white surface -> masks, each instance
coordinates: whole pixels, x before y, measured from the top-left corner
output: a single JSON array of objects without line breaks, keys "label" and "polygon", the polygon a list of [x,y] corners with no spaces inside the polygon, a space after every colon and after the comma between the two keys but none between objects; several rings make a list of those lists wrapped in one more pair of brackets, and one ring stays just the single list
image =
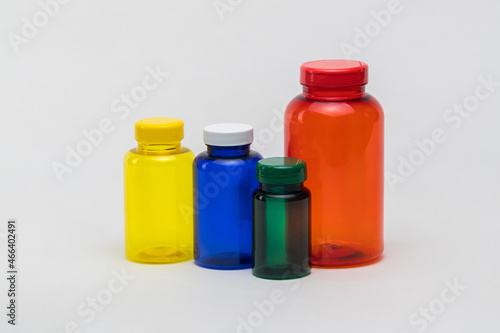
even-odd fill
[{"label": "white surface", "polygon": [[[499,238],[500,234],[499,149],[500,87],[481,88],[481,77],[500,81],[500,44],[499,1],[402,1],[397,13],[364,43],[356,57],[370,65],[370,81],[366,89],[380,101],[386,112],[386,171],[396,173],[400,157],[426,158],[392,190],[386,182],[385,257],[380,263],[362,268],[335,270],[314,270],[311,276],[296,284],[262,280],[252,277],[250,271],[217,271],[200,269],[191,262],[167,266],[144,266],[125,261],[123,238],[122,156],[135,145],[133,124],[140,118],[160,116],[179,117],[186,123],[184,144],[198,153],[203,150],[202,127],[219,122],[245,122],[255,127],[255,148],[267,157],[282,154],[283,138],[279,119],[288,101],[299,92],[299,64],[309,60],[343,57],[341,42],[353,44],[357,28],[375,27],[373,12],[387,9],[390,1],[223,1],[230,4],[221,21],[211,1],[141,1],[119,0],[69,2],[15,54],[8,40],[8,32],[21,33],[22,17],[30,17],[41,10],[37,1],[3,0],[0,4],[0,93],[1,108],[0,137],[2,155],[0,195],[1,233],[5,232],[6,218],[16,217],[19,222],[19,327],[8,327],[2,310],[0,332],[64,332],[67,322],[75,321],[83,332],[237,332],[238,318],[255,317],[256,303],[271,299],[272,290],[282,290],[284,299],[254,332],[417,332],[424,324],[411,325],[408,318],[422,307],[437,306],[448,279],[468,287],[434,318],[423,332],[496,332],[500,330]],[[136,277],[89,322],[76,312],[82,302],[101,293],[121,269]],[[66,164],[67,146],[74,150],[85,137],[82,131],[100,127],[108,132],[101,137],[93,131],[96,147],[59,181],[51,166],[54,161]],[[477,92],[482,98],[476,111],[460,114],[447,111]],[[149,74],[147,96],[133,108],[124,106],[122,93],[141,95],[143,80]],[[429,138],[437,127],[438,144],[425,155],[419,155],[415,141]],[[0,304],[6,304],[6,280],[0,279]],[[3,271],[6,263],[5,239],[1,238],[0,262]]]},{"label": "white surface", "polygon": [[247,124],[235,123],[221,123],[219,124],[212,124],[204,127],[203,132],[204,137],[203,137],[205,144],[209,145],[218,146],[233,146],[244,145],[252,143],[253,139],[253,127]]}]

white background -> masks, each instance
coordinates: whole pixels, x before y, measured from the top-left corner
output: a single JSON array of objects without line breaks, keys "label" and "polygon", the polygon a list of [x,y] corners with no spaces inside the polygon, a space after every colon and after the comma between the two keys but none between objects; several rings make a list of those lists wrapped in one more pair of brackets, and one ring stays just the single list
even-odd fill
[{"label": "white background", "polygon": [[[19,219],[19,267],[18,327],[6,324],[7,284],[3,277],[0,284],[0,332],[62,332],[74,322],[80,332],[237,332],[242,319],[253,324],[239,332],[490,332],[500,331],[499,239],[500,235],[499,148],[500,90],[498,86],[462,121],[443,119],[455,103],[472,102],[481,77],[500,82],[500,3],[488,0],[462,1],[401,0],[397,12],[381,27],[370,12],[387,10],[389,1],[257,1],[221,0],[232,9],[218,14],[213,1],[164,1],[143,0],[71,1],[15,49],[9,39],[22,35],[23,18],[30,20],[41,11],[38,1],[3,0],[0,4],[0,158],[0,259],[2,271],[6,271],[6,219]],[[290,283],[254,279],[250,271],[217,271],[198,268],[192,262],[161,266],[133,265],[124,259],[122,156],[135,145],[133,126],[138,119],[156,116],[178,117],[185,121],[185,144],[197,153],[203,151],[202,127],[210,123],[235,121],[253,124],[264,156],[282,155],[283,138],[275,118],[301,89],[297,80],[301,62],[346,56],[341,49],[342,42],[361,47],[351,57],[370,64],[370,81],[366,89],[382,103],[386,114],[386,171],[397,174],[400,156],[408,161],[411,154],[420,164],[392,188],[386,181],[385,252],[383,260],[371,266],[351,269],[314,270],[310,277]],[[81,131],[94,129],[107,117],[115,127],[60,183],[52,167],[53,162],[65,163],[67,145],[73,149],[85,138]],[[170,73],[168,77],[123,119],[110,106],[141,83],[148,66]],[[104,297],[115,272],[123,271],[135,278],[93,317],[76,313],[91,298]],[[437,127],[447,135],[423,161],[414,140],[427,139]],[[268,317],[259,313],[256,304],[268,304],[274,289],[283,294]],[[446,304],[440,298],[448,282],[467,287]],[[371,28],[369,44],[361,46],[356,30]],[[426,320],[418,312],[430,306],[435,315]]]}]

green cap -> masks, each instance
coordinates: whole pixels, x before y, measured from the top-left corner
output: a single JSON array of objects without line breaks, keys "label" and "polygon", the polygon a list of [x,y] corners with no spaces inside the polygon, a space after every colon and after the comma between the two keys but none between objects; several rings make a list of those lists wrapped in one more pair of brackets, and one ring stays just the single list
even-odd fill
[{"label": "green cap", "polygon": [[283,157],[264,158],[257,162],[257,178],[258,182],[266,184],[281,185],[303,183],[306,179],[306,163],[302,160],[297,158]]}]

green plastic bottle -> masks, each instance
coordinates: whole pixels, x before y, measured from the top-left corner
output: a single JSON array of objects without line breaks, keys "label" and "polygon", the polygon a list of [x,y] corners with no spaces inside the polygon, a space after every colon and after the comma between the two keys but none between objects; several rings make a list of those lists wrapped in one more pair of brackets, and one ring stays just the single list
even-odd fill
[{"label": "green plastic bottle", "polygon": [[298,158],[278,157],[261,159],[257,164],[257,179],[260,184],[253,197],[254,220],[253,233],[253,275],[262,278],[279,280],[299,278],[310,274],[310,191],[302,185],[306,178],[306,163]]}]

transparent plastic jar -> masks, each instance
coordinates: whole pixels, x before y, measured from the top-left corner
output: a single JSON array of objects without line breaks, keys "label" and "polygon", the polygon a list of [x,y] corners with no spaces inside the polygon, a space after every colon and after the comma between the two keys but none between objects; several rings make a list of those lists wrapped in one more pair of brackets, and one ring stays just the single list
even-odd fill
[{"label": "transparent plastic jar", "polygon": [[128,151],[124,158],[125,222],[125,246],[127,259],[134,262],[149,264],[163,264],[180,262],[193,259],[193,189],[192,166],[194,155],[192,151],[180,145],[183,138],[183,121],[173,118],[148,118],[137,122],[135,126],[135,132],[138,147]]},{"label": "transparent plastic jar", "polygon": [[383,250],[383,159],[384,117],[382,107],[376,99],[364,91],[368,80],[368,67],[364,62],[347,60],[323,60],[304,63],[301,67],[300,83],[303,87],[303,93],[295,97],[289,104],[285,113],[285,156],[300,158],[307,163],[309,177],[305,184],[313,194],[312,209],[311,260],[314,267],[339,267],[363,265],[378,260]]},{"label": "transparent plastic jar", "polygon": [[265,158],[257,163],[257,179],[260,185],[253,197],[254,217],[253,275],[262,278],[280,280],[299,278],[310,274],[310,210],[311,194],[303,184],[306,178],[306,165],[301,159],[281,157]]},{"label": "transparent plastic jar", "polygon": [[257,152],[249,148],[253,140],[253,129],[250,125],[234,123],[224,123],[205,126],[204,131],[204,140],[208,150],[201,153],[195,158],[194,166],[195,198],[194,238],[195,248],[194,255],[195,263],[202,267],[214,269],[239,269],[250,268],[252,264],[252,194],[258,185],[256,178],[255,164],[263,157]]}]

